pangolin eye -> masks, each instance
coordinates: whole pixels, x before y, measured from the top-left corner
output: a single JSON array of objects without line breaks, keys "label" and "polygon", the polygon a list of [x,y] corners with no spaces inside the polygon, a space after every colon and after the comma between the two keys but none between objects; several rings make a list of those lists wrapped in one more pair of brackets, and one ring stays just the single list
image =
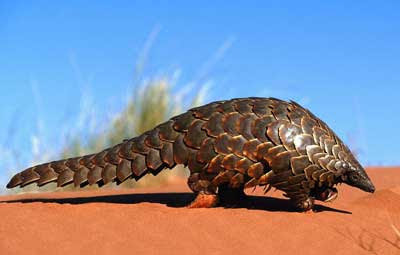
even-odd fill
[{"label": "pangolin eye", "polygon": [[357,174],[352,174],[348,177],[354,182],[356,182],[360,180],[360,176]]}]

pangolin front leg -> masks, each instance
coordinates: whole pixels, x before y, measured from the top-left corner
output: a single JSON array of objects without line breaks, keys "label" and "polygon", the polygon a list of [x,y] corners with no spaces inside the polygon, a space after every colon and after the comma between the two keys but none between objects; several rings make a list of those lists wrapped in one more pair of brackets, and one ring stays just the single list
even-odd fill
[{"label": "pangolin front leg", "polygon": [[309,196],[305,196],[301,198],[295,198],[297,197],[291,198],[294,205],[298,210],[303,211],[312,211],[314,208],[314,204],[315,198]]}]

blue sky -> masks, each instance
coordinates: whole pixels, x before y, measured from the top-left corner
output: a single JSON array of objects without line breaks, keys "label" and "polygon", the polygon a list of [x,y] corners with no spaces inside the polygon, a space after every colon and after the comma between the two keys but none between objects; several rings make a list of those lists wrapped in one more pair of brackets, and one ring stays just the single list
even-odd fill
[{"label": "blue sky", "polygon": [[[400,1],[284,1],[230,1],[228,5],[225,1],[191,3],[186,1],[0,1],[0,116],[0,143],[20,148],[23,168],[30,164],[32,134],[37,133],[39,125],[45,135],[55,140],[60,133],[60,126],[74,126],[73,121],[80,111],[82,95],[89,95],[100,114],[123,104],[134,82],[135,64],[149,45],[143,76],[148,77],[180,71],[181,75],[176,90],[194,81],[199,84],[206,81],[213,81],[206,100],[210,101],[234,97],[257,96],[270,96],[299,101],[323,119],[346,141],[359,150],[362,163],[369,165],[399,165],[400,88]],[[9,169],[0,171],[5,175]],[[14,130],[16,135],[7,135]]]}]

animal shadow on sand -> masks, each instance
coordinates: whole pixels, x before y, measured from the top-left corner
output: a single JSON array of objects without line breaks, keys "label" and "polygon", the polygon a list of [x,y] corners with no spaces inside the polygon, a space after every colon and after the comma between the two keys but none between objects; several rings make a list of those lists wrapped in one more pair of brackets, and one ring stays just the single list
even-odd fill
[{"label": "animal shadow on sand", "polygon": [[[71,204],[100,203],[134,204],[144,202],[164,204],[170,207],[184,207],[194,200],[195,196],[193,193],[180,193],[156,193],[134,194],[122,194],[87,197],[57,198],[33,198],[4,201],[6,203],[26,203],[39,202],[48,203]],[[247,203],[241,204],[234,207],[235,208],[246,208],[252,210],[262,210],[276,212],[280,211],[287,212],[297,212],[288,199],[263,196],[259,196],[247,195]],[[313,209],[317,212],[327,211],[346,214],[351,214],[351,212],[333,208],[318,204],[317,203]]]}]

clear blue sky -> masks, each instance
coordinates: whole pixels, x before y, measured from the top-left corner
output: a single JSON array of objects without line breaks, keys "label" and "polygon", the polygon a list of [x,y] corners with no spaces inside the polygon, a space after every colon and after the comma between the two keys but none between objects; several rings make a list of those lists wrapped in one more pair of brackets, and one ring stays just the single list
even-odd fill
[{"label": "clear blue sky", "polygon": [[[60,132],[60,125],[73,125],[65,115],[79,115],[81,94],[90,93],[97,110],[106,112],[110,106],[125,102],[126,95],[133,82],[135,64],[148,40],[153,39],[144,71],[145,76],[182,70],[182,74],[177,89],[191,81],[212,80],[213,84],[206,101],[235,97],[256,96],[271,96],[300,101],[328,123],[343,139],[359,149],[362,163],[369,165],[399,165],[400,88],[400,1],[283,1],[220,1],[192,3],[188,1],[38,1],[0,1],[0,124],[0,142],[21,149],[24,167],[29,164],[31,137],[37,130],[37,119],[41,120],[42,129],[53,140]],[[9,139],[10,127],[18,134]],[[17,129],[9,123],[16,123]]]}]

